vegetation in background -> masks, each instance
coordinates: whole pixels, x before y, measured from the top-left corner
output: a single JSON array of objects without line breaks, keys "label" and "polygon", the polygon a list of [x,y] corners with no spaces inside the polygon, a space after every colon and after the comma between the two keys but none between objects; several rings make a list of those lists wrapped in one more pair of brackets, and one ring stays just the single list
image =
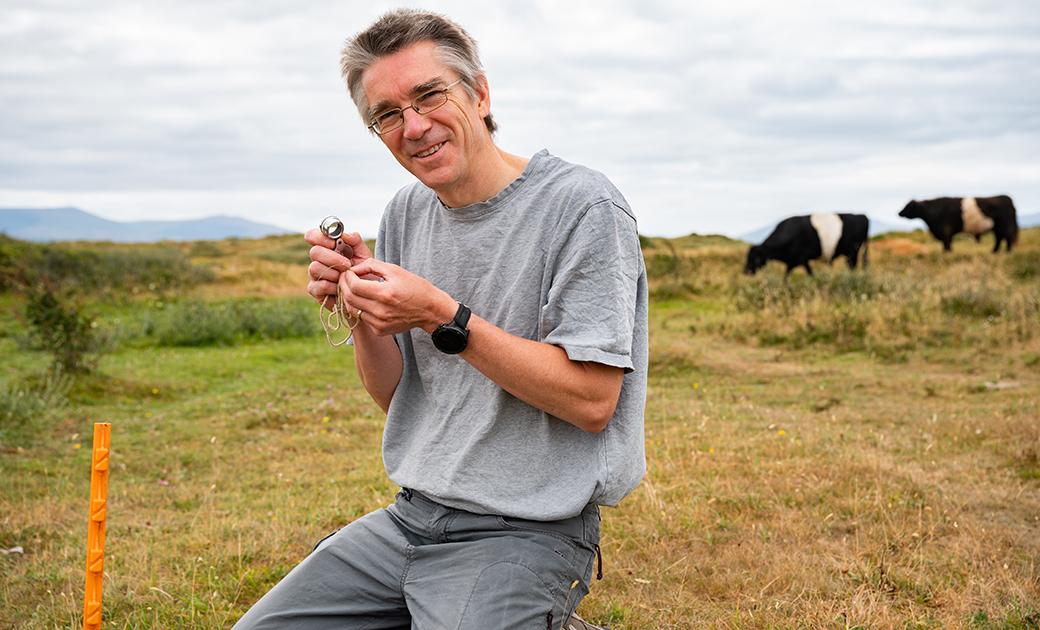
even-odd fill
[{"label": "vegetation in background", "polygon": [[[1040,254],[1040,230],[1030,228],[1010,257],[967,239],[946,256],[927,234],[887,235],[871,241],[871,267],[865,272],[817,264],[815,278],[796,271],[786,284],[776,262],[752,278],[741,274],[748,245],[721,237],[641,238],[650,279],[650,371],[646,419],[647,477],[619,507],[603,510],[604,577],[581,605],[582,616],[613,628],[1039,628],[1040,618],[1040,345],[1036,276]],[[92,422],[113,422],[105,602],[105,624],[122,628],[227,628],[305,555],[319,538],[394,498],[380,459],[383,413],[365,394],[352,369],[351,348],[327,348],[317,322],[317,306],[304,295],[306,246],[299,237],[156,245],[211,267],[214,281],[136,297],[123,289],[83,296],[101,331],[119,342],[100,357],[95,375],[47,388],[40,376],[49,357],[16,344],[28,334],[24,294],[0,295],[0,499],[0,550],[21,546],[25,552],[0,555],[0,627],[46,628],[80,626],[85,510]],[[61,248],[127,251],[121,246],[54,245]]]},{"label": "vegetation in background", "polygon": [[83,294],[111,293],[127,297],[139,294],[179,290],[213,280],[215,276],[210,268],[192,264],[187,256],[176,248],[164,246],[120,246],[100,244],[65,244],[45,245],[21,241],[0,235],[0,292],[43,283],[62,291],[72,291]]},{"label": "vegetation in background", "polygon": [[105,343],[97,333],[95,320],[85,312],[79,297],[68,294],[61,296],[43,282],[25,288],[25,317],[29,325],[28,338],[30,347],[50,354],[52,358],[52,370],[58,373],[72,375],[90,371],[94,366],[98,356]]},{"label": "vegetation in background", "polygon": [[1011,276],[1018,280],[1028,280],[1040,278],[1040,251],[1032,250],[1026,250],[1024,251],[1016,251],[1014,257],[1009,258],[1008,265]]},{"label": "vegetation in background", "polygon": [[891,359],[902,360],[908,351],[964,344],[996,347],[1011,341],[1022,343],[1040,335],[1040,285],[1026,281],[1034,264],[1040,264],[1034,250],[1016,251],[1012,256],[950,255],[927,254],[915,247],[913,256],[885,256],[886,247],[904,248],[916,243],[903,235],[877,238],[873,248],[881,250],[880,259],[867,270],[848,271],[842,258],[831,267],[817,263],[813,278],[797,270],[785,281],[782,264],[774,263],[752,278],[740,273],[747,246],[718,242],[719,236],[692,242],[657,240],[645,254],[652,295],[658,301],[684,299],[715,305],[729,314],[724,318],[712,318],[704,324],[715,333],[737,341],[790,349],[829,347],[842,352],[865,351]]},{"label": "vegetation in background", "polygon": [[67,405],[67,396],[71,383],[69,378],[58,371],[50,370],[42,375],[19,383],[0,386],[0,445],[14,443],[26,442],[51,419]]},{"label": "vegetation in background", "polygon": [[319,332],[317,305],[308,300],[253,300],[206,302],[197,300],[166,304],[149,312],[144,318],[143,335],[159,346],[194,346],[230,345],[246,341],[258,341],[310,336]]},{"label": "vegetation in background", "polygon": [[210,257],[220,257],[229,254],[218,242],[212,241],[196,241],[191,243],[188,255],[193,258]]},{"label": "vegetation in background", "polygon": [[305,266],[310,263],[309,253],[310,247],[301,237],[294,241],[285,243],[278,247],[257,254],[260,259],[283,264]]}]

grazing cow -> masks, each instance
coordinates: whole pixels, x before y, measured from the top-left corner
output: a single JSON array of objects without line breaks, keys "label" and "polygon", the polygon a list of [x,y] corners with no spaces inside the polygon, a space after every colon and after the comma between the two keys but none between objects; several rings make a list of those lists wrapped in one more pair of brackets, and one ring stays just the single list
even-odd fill
[{"label": "grazing cow", "polygon": [[868,250],[867,246],[869,223],[869,218],[861,214],[850,214],[822,213],[787,218],[780,222],[762,244],[752,246],[748,253],[745,269],[745,274],[752,275],[770,260],[779,260],[787,265],[785,279],[797,266],[803,266],[810,276],[813,272],[809,264],[811,260],[822,259],[829,263],[839,256],[845,256],[850,269],[856,269],[860,247],[864,249],[863,262],[865,268],[868,262]]},{"label": "grazing cow", "polygon": [[1002,241],[1006,243],[1006,249],[1009,253],[1018,237],[1018,228],[1016,210],[1010,197],[1003,195],[991,197],[945,197],[922,201],[913,200],[906,205],[898,215],[905,218],[924,220],[931,234],[943,243],[944,251],[951,251],[951,245],[954,235],[963,232],[973,235],[978,243],[983,234],[993,230],[996,240],[992,252],[998,252]]}]

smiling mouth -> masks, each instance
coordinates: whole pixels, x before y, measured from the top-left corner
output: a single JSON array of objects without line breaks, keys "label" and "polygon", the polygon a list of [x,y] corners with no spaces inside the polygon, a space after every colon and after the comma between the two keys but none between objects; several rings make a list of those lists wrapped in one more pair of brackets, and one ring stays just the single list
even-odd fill
[{"label": "smiling mouth", "polygon": [[445,143],[441,142],[421,152],[416,153],[414,157],[419,158],[425,158],[433,155],[441,149]]}]

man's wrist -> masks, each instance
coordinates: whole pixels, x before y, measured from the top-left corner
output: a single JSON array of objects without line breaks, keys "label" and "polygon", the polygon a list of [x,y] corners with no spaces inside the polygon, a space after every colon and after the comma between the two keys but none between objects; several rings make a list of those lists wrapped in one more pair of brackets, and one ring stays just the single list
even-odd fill
[{"label": "man's wrist", "polygon": [[423,328],[426,333],[431,334],[439,326],[453,319],[458,309],[459,303],[446,292],[440,290],[440,294],[434,302],[430,311],[431,315],[431,319],[424,324]]}]

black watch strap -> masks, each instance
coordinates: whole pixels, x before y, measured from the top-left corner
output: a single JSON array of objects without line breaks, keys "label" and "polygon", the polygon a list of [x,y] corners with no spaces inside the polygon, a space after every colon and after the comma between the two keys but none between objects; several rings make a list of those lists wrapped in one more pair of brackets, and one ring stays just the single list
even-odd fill
[{"label": "black watch strap", "polygon": [[471,314],[470,308],[459,302],[459,307],[452,321],[456,326],[463,330],[466,330]]}]

